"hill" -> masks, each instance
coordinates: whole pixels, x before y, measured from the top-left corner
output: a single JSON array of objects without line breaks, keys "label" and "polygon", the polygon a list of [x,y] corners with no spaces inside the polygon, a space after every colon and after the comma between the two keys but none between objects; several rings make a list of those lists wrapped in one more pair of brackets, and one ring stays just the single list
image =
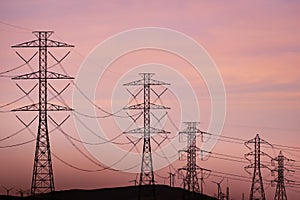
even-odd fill
[{"label": "hill", "polygon": [[[50,194],[42,195],[38,195],[39,199],[45,199],[66,200],[70,200],[68,199],[77,200],[91,200],[95,199],[99,200],[103,199],[116,200],[138,200],[138,186],[130,186],[128,187],[109,188],[90,190],[79,190],[77,189],[61,191],[56,191]],[[192,194],[187,192],[180,188],[173,188],[168,186],[162,185],[155,185],[156,196],[156,200],[180,200],[184,199],[203,200],[215,200],[217,199],[206,195],[196,194]],[[26,197],[22,198],[20,197],[4,196],[0,196],[0,199],[7,200],[34,199],[31,197]],[[151,193],[143,193],[141,200],[148,200],[152,199]],[[149,186],[143,186],[143,191],[153,191]]]}]

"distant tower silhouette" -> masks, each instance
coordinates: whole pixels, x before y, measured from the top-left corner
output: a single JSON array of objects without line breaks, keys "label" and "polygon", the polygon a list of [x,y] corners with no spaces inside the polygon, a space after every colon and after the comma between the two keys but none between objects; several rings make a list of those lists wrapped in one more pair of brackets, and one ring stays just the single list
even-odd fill
[{"label": "distant tower silhouette", "polygon": [[229,187],[227,185],[226,192],[226,200],[229,200],[230,198],[229,191]]},{"label": "distant tower silhouette", "polygon": [[21,189],[20,189],[16,191],[18,192],[16,193],[20,194],[20,197],[24,197],[24,193],[27,192]]},{"label": "distant tower silhouette", "polygon": [[267,144],[271,146],[273,146],[272,145],[259,137],[258,133],[255,138],[245,142],[246,147],[250,149],[252,149],[247,145],[250,144],[254,144],[255,149],[252,152],[245,154],[245,158],[250,161],[251,160],[246,157],[250,156],[254,156],[254,162],[244,168],[246,169],[253,168],[253,175],[251,188],[250,195],[250,200],[265,200],[265,195],[262,178],[261,172],[261,168],[267,168],[267,166],[263,165],[261,162],[261,155],[268,156],[267,154],[261,151],[261,144]]},{"label": "distant tower silhouette", "polygon": [[187,136],[187,148],[185,151],[187,155],[187,164],[185,167],[178,169],[181,170],[186,170],[186,175],[184,179],[184,184],[185,190],[187,186],[187,189],[189,191],[200,193],[200,189],[198,180],[197,171],[201,168],[196,164],[197,151],[200,151],[196,144],[196,137],[197,133],[202,133],[197,127],[198,122],[185,122],[186,126],[188,127],[184,130],[179,132],[179,134],[186,134]]},{"label": "distant tower silhouette", "polygon": [[10,191],[14,189],[13,187],[11,188],[7,188],[3,186],[2,186],[5,190],[6,191],[6,195],[9,196]]},{"label": "distant tower silhouette", "polygon": [[[205,184],[204,179],[206,179],[210,176],[211,170],[210,170],[203,168],[200,167],[200,194],[204,194],[204,189],[203,185]],[[205,175],[205,172],[209,172],[207,173]]]},{"label": "distant tower silhouette", "polygon": [[124,109],[135,110],[139,110],[139,109],[143,110],[144,124],[144,128],[139,128],[124,132],[125,133],[132,134],[136,133],[143,134],[144,143],[143,144],[143,150],[141,168],[139,183],[139,189],[138,198],[140,199],[142,195],[143,191],[142,185],[152,185],[153,192],[152,195],[154,199],[156,198],[155,193],[155,182],[153,168],[153,164],[151,146],[151,133],[160,134],[164,134],[169,133],[164,130],[158,129],[150,126],[151,115],[150,110],[155,109],[170,109],[162,105],[158,105],[153,103],[150,98],[151,96],[150,92],[152,91],[159,97],[166,91],[164,90],[161,94],[157,94],[150,86],[170,85],[170,84],[160,81],[152,79],[155,73],[142,73],[138,74],[142,77],[142,79],[134,81],[124,84],[124,86],[143,86],[144,95],[144,99],[143,103],[135,104],[137,105],[132,105]]},{"label": "distant tower silhouette", "polygon": [[187,139],[187,149],[183,150],[186,154],[187,158],[187,164],[184,168],[179,168],[179,171],[184,170],[186,171],[186,174],[183,181],[184,181],[184,189],[186,189],[189,191],[198,193],[202,193],[203,188],[201,186],[201,191],[200,189],[198,180],[197,171],[201,170],[202,173],[204,171],[202,170],[210,171],[205,169],[198,166],[196,160],[197,162],[197,152],[201,150],[197,147],[196,140],[197,134],[202,134],[206,132],[203,132],[197,128],[198,122],[185,122],[185,123],[187,127],[185,130],[179,132],[179,134],[183,134],[186,135]]},{"label": "distant tower silhouette", "polygon": [[169,185],[170,187],[174,187],[175,183],[175,175],[177,174],[169,172]]},{"label": "distant tower silhouette", "polygon": [[[39,121],[34,162],[32,181],[31,190],[31,194],[33,195],[41,193],[46,193],[54,191],[54,182],[52,166],[48,128],[47,118],[48,116],[47,111],[64,111],[73,110],[68,107],[57,105],[49,103],[47,98],[48,96],[47,92],[48,82],[49,79],[74,79],[71,77],[54,72],[49,71],[47,66],[48,56],[48,52],[59,64],[68,54],[61,59],[62,60],[57,60],[48,50],[48,48],[74,47],[75,46],[61,42],[55,41],[48,38],[53,34],[53,31],[34,31],[33,33],[38,39],[12,46],[12,48],[37,48],[39,53],[39,70],[31,73],[17,76],[12,79],[37,79],[39,82],[39,102],[34,104],[28,105],[11,111],[39,111]],[[25,61],[19,54],[18,55]]]},{"label": "distant tower silhouette", "polygon": [[213,183],[217,184],[217,199],[220,200],[224,200],[226,196],[224,194],[222,191],[221,187],[221,183],[222,183],[224,179],[223,179],[219,182],[217,182],[213,181]]},{"label": "distant tower silhouette", "polygon": [[279,155],[273,159],[272,158],[272,163],[273,165],[275,160],[277,163],[276,168],[271,171],[273,172],[277,172],[277,178],[275,178],[272,182],[273,184],[273,182],[277,183],[276,188],[276,190],[274,200],[287,200],[287,197],[284,183],[287,182],[293,182],[285,178],[285,171],[293,171],[286,168],[285,167],[285,161],[294,161],[292,160],[287,158],[283,155],[281,151],[280,151]]}]

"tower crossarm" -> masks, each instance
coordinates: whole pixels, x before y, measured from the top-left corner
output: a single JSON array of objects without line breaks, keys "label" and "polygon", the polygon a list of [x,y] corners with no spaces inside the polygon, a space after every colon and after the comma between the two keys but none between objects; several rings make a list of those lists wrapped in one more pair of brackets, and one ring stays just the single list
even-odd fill
[{"label": "tower crossarm", "polygon": [[[192,130],[193,133],[200,133],[203,134],[201,133],[206,134],[206,132],[204,132],[199,129],[196,128]],[[179,132],[179,134],[189,134],[191,131],[191,130],[186,129],[184,130]]]},{"label": "tower crossarm", "polygon": [[[46,106],[47,104],[47,109],[45,110],[50,111],[72,111],[73,109],[69,107],[60,105],[58,105],[51,103],[47,103]],[[15,109],[11,110],[14,112],[19,111],[40,111],[39,106],[39,105],[40,104],[36,103],[34,104],[33,104],[25,106]]]},{"label": "tower crossarm", "polygon": [[[170,134],[170,132],[166,131],[165,130],[152,127],[150,127],[149,132],[151,134]],[[138,128],[123,132],[123,133],[128,134],[144,134],[145,130],[144,127],[140,127],[142,128]]]},{"label": "tower crossarm", "polygon": [[[134,110],[145,109],[145,107],[144,103],[139,103],[141,104],[137,104],[129,106],[123,109]],[[165,106],[152,103],[149,103],[150,109],[170,109],[170,107],[167,107]]]},{"label": "tower crossarm", "polygon": [[[54,72],[48,71],[46,71],[46,78],[49,79],[74,79],[73,77],[66,75]],[[22,75],[17,76],[12,78],[12,79],[16,80],[21,79],[39,79],[40,77],[40,75],[41,71],[36,71],[38,72],[34,72]]]},{"label": "tower crossarm", "polygon": [[153,73],[140,73],[139,76],[140,74],[143,78],[143,79],[132,81],[128,83],[122,85],[125,86],[140,86],[145,84],[145,82],[144,81],[144,77],[145,75],[149,75],[150,77],[149,81],[146,84],[149,85],[169,85],[171,84],[162,81],[151,79],[151,77],[155,74]]},{"label": "tower crossarm", "polygon": [[55,41],[48,38],[55,32],[51,31],[34,31],[32,32],[38,39],[25,42],[16,45],[10,46],[13,48],[32,48],[41,47],[40,42],[42,40],[48,41],[42,46],[53,47],[74,47],[74,45],[71,45],[64,42],[56,41]]},{"label": "tower crossarm", "polygon": [[[39,40],[34,40],[30,41],[22,43],[15,45],[12,46],[12,48],[33,48],[40,47],[39,44]],[[51,40],[48,39],[47,42],[47,47],[74,47],[74,45],[72,45],[65,43],[57,41]]]}]

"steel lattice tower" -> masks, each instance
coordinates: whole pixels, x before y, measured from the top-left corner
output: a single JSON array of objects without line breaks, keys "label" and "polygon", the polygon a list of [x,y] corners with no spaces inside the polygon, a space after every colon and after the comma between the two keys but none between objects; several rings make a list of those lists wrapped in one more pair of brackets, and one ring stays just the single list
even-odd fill
[{"label": "steel lattice tower", "polygon": [[245,158],[249,160],[249,161],[251,160],[246,157],[250,156],[254,156],[254,162],[244,168],[246,169],[253,168],[253,173],[251,189],[250,194],[250,200],[265,200],[265,195],[262,178],[261,172],[261,168],[267,168],[267,166],[263,165],[261,162],[261,155],[268,156],[267,154],[261,151],[261,144],[267,144],[273,146],[267,142],[259,137],[258,133],[255,138],[245,142],[246,147],[250,148],[246,145],[250,144],[254,144],[254,151],[253,151],[249,153],[245,154]]},{"label": "steel lattice tower", "polygon": [[272,172],[277,172],[277,178],[272,181],[272,183],[275,182],[277,183],[276,188],[276,190],[274,200],[287,200],[287,197],[284,183],[287,182],[293,182],[285,178],[285,171],[293,171],[286,168],[285,167],[285,161],[294,161],[292,160],[287,158],[283,155],[281,151],[280,151],[279,155],[273,159],[272,160],[272,165],[275,160],[277,162],[277,166],[276,167]]},{"label": "steel lattice tower", "polygon": [[179,169],[179,171],[184,170],[186,171],[186,175],[184,178],[184,189],[186,189],[189,191],[199,193],[203,193],[203,189],[202,186],[200,191],[197,173],[198,169],[199,171],[200,169],[202,174],[204,169],[206,171],[211,171],[205,169],[198,166],[196,162],[197,160],[197,152],[201,150],[197,147],[196,140],[196,138],[198,133],[202,134],[206,132],[203,132],[197,128],[198,122],[185,122],[186,126],[188,127],[184,130],[179,132],[179,134],[185,134],[187,137],[187,148],[183,151],[186,153],[187,159],[187,165],[184,167]]},{"label": "steel lattice tower", "polygon": [[48,48],[69,47],[73,47],[75,46],[61,42],[55,41],[48,38],[53,34],[53,31],[34,31],[33,33],[38,39],[12,46],[12,48],[38,48],[39,62],[39,70],[35,72],[14,77],[13,79],[37,79],[39,87],[39,102],[34,104],[28,105],[11,111],[38,111],[39,115],[38,130],[36,142],[36,148],[35,152],[33,172],[31,190],[31,194],[34,195],[41,193],[46,193],[54,191],[54,182],[52,164],[50,146],[48,130],[47,115],[47,111],[64,111],[73,110],[70,108],[65,106],[57,105],[48,102],[47,93],[48,79],[73,79],[72,77],[49,71],[48,72],[47,65],[47,60],[48,52],[57,62],[59,62],[63,60],[58,61],[48,50]]},{"label": "steel lattice tower", "polygon": [[143,150],[141,168],[140,176],[139,181],[139,200],[141,197],[142,189],[142,185],[153,185],[153,196],[155,199],[155,182],[153,168],[153,164],[151,148],[151,134],[164,134],[169,133],[164,130],[158,129],[150,126],[150,110],[155,109],[170,109],[162,105],[158,105],[151,102],[151,90],[159,97],[166,91],[164,90],[159,96],[150,86],[169,85],[169,84],[164,82],[152,79],[155,73],[141,73],[139,74],[142,78],[142,79],[124,84],[124,86],[143,86],[144,98],[143,103],[135,104],[137,105],[132,105],[124,109],[135,110],[143,110],[144,126],[143,128],[139,128],[124,132],[125,133],[132,134],[136,133],[143,134]]}]

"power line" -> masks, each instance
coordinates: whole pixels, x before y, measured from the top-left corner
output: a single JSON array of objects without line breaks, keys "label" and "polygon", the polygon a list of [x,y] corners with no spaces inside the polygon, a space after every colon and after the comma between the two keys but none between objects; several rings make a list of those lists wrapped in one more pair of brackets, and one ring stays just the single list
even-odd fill
[{"label": "power line", "polygon": [[[129,118],[136,115],[125,115],[127,116],[120,115],[116,115],[125,109],[133,100],[132,98],[125,106],[114,112],[109,112],[104,109],[96,104],[91,100],[90,100],[84,92],[76,85],[74,81],[71,80],[72,85],[76,88],[83,97],[96,108],[101,111],[105,113],[107,115],[99,116],[93,116],[77,111],[73,111],[80,115],[90,118],[106,118],[114,116],[114,117],[123,118]],[[68,75],[68,74],[64,68],[58,63],[60,67],[63,71],[64,73]]]},{"label": "power line", "polygon": [[225,176],[221,175],[212,174],[210,175],[215,177],[222,178],[227,178],[233,180],[245,182],[251,183],[252,182],[248,179],[244,179],[232,177]]},{"label": "power line", "polygon": [[[129,144],[132,142],[122,142],[124,143],[118,142],[116,142],[114,141],[123,135],[122,133],[116,136],[109,140],[100,136],[83,122],[75,113],[79,113],[73,110],[73,112],[72,114],[81,125],[85,128],[91,133],[95,136],[102,140],[103,140],[103,142],[95,143],[85,142],[70,136],[67,133],[63,132],[61,132],[67,135],[72,139],[78,142],[79,142],[92,145],[98,145],[107,143],[111,143],[121,145]],[[58,94],[54,95],[50,89],[50,93],[54,96],[52,97],[55,98],[61,103],[66,106],[67,106],[66,102],[63,97]],[[105,118],[108,116],[103,116],[105,117],[99,117],[101,118]],[[128,117],[131,117],[135,115],[132,115]],[[59,100],[58,98],[59,96]]]},{"label": "power line", "polygon": [[7,136],[1,139],[0,138],[0,142],[1,142],[8,139],[13,137],[24,131],[25,129],[29,128],[30,125],[36,120],[37,116],[28,124],[25,124],[25,127]]},{"label": "power line", "polygon": [[[8,70],[4,71],[1,72],[0,75],[1,78],[12,78],[16,76],[12,75],[5,75],[3,74],[8,73],[16,70],[21,68],[25,66],[28,66],[29,65],[29,61],[28,61],[23,64],[16,67],[14,67]],[[59,64],[61,63],[56,63],[51,65],[46,69],[50,69],[53,68]],[[3,66],[2,68],[4,68]]]},{"label": "power line", "polygon": [[[211,176],[223,178],[226,177],[229,179],[239,181],[251,183],[253,181],[249,180],[249,177],[235,174],[224,172],[213,170],[211,170]],[[215,152],[217,154],[219,154],[223,156],[228,156],[228,155]],[[167,156],[161,156],[163,157],[169,161]],[[172,168],[175,169],[171,162],[170,164]],[[160,177],[165,179],[167,177],[165,177],[158,175]],[[242,158],[234,156],[232,156],[240,159]],[[240,160],[236,160],[234,161],[240,162]],[[161,150],[162,153],[165,153],[163,152],[165,151]],[[223,159],[228,159],[226,158],[220,158]],[[244,161],[243,163],[248,163]],[[154,152],[154,153],[158,154],[155,152]],[[212,153],[214,153],[213,151]],[[229,156],[231,156],[230,154]]]},{"label": "power line", "polygon": [[[105,167],[101,164],[100,164],[97,162],[96,162],[92,159],[85,153],[81,150],[80,149],[76,144],[71,141],[69,136],[66,134],[63,135],[66,137],[66,138],[75,149],[87,159],[96,165],[101,167],[104,168],[109,169],[113,171],[117,171],[119,170],[112,169],[112,167],[119,163],[124,159],[132,152],[133,148],[135,148],[135,146],[134,146],[130,149],[129,150],[126,154],[124,154],[121,158],[111,165],[107,167]],[[63,130],[59,125],[54,123],[52,119],[51,121],[59,128],[57,129],[63,133],[65,133],[65,131],[63,131]]]},{"label": "power line", "polygon": [[12,71],[16,70],[26,65],[29,66],[32,71],[34,70],[30,67],[30,64],[29,64],[34,57],[39,53],[37,52],[30,57],[32,58],[27,59],[23,58],[16,50],[16,53],[25,63],[21,65],[8,70],[4,71],[0,73],[0,77],[9,78],[15,77],[14,76],[4,75],[2,74],[8,73]]},{"label": "power line", "polygon": [[[134,168],[138,166],[139,165],[135,165],[126,169],[118,170],[116,170],[112,169],[112,167],[120,162],[127,157],[134,147],[133,147],[124,155],[116,162],[114,163],[110,166],[105,167],[101,165],[100,166],[103,169],[94,169],[96,170],[85,169],[78,167],[75,166],[65,161],[58,156],[52,152],[53,156],[63,163],[64,164],[70,167],[81,171],[88,172],[97,172],[107,170],[116,171],[129,170]],[[16,147],[24,145],[32,142],[36,140],[37,139],[33,139],[31,140],[15,144],[3,146],[0,146],[0,148],[5,148]],[[85,157],[91,161],[91,159],[85,154],[73,143],[69,140],[70,143]],[[60,125],[56,127],[51,131],[49,133],[57,129],[62,132],[65,133],[61,127],[60,126]],[[28,129],[29,127],[28,125],[21,130]],[[69,135],[66,135],[66,137],[69,137]],[[99,163],[96,163],[97,165],[99,166]],[[94,164],[95,162],[93,160]]]},{"label": "power line", "polygon": [[14,100],[10,102],[0,106],[0,108],[3,108],[11,105],[18,102],[28,96],[33,90],[37,85],[35,85],[33,89],[32,89],[27,93],[23,96],[21,96],[21,97]]},{"label": "power line", "polygon": [[220,153],[214,151],[210,151],[200,150],[201,154],[200,152],[201,155],[204,151],[204,153],[213,154],[221,156],[223,156],[236,159],[244,160],[244,158],[242,157],[234,156],[226,154]]},{"label": "power line", "polygon": [[69,163],[62,159],[58,156],[52,152],[52,155],[58,160],[64,164],[74,169],[85,172],[98,172],[106,170],[104,168],[100,169],[90,170],[92,169],[84,169],[73,165]]},{"label": "power line", "polygon": [[78,118],[79,117],[75,115],[77,114],[72,114],[76,119],[76,121],[77,119],[79,123],[91,133],[95,136],[104,141],[103,142],[102,144],[109,143],[109,142],[115,144],[123,145],[126,144],[130,144],[130,142],[122,142],[124,143],[118,142],[113,141],[115,140],[122,136],[124,134],[120,134],[113,138],[109,140],[106,139],[99,135],[84,123]]},{"label": "power line", "polygon": [[[94,118],[105,118],[113,116],[115,117],[124,118],[128,118],[128,116],[117,115],[117,113],[121,112],[124,108],[122,108],[117,111],[113,113],[107,111],[93,102],[93,101],[89,99],[85,93],[76,85],[74,81],[71,80],[72,85],[76,88],[83,97],[96,108],[101,111],[105,113],[106,114],[108,115],[100,116],[92,116],[78,112],[79,111],[76,111],[77,113],[87,117]],[[68,74],[64,68],[60,65],[59,65],[61,69],[62,69],[64,73]]]},{"label": "power line", "polygon": [[[11,72],[16,70],[22,68],[22,67],[27,65],[27,63],[23,63],[25,64],[22,64],[18,66],[11,68],[11,69],[0,72],[0,76],[1,78],[3,74]],[[10,76],[8,77],[12,77],[14,76]],[[4,77],[6,77],[5,74]],[[5,67],[0,67],[3,68]]]},{"label": "power line", "polygon": [[[135,147],[134,145],[133,147],[129,149],[129,151],[127,152],[121,157],[111,165],[110,166],[106,166],[106,167],[101,164],[100,164],[97,162],[96,162],[92,159],[86,154],[81,150],[80,150],[78,146],[73,143],[68,137],[66,137],[69,142],[75,147],[75,149],[87,159],[96,165],[109,170],[114,171],[119,171],[121,170],[116,170],[112,168],[119,163],[127,157],[132,151]],[[124,168],[123,170],[125,170]]]},{"label": "power line", "polygon": [[278,148],[283,147],[287,148],[285,149],[290,149],[299,150],[300,152],[300,147],[293,146],[283,145],[277,144],[273,144],[273,146],[277,146]]},{"label": "power line", "polygon": [[31,29],[21,26],[6,22],[2,21],[0,21],[1,24],[11,27],[16,29],[25,30],[27,32],[31,32]]},{"label": "power line", "polygon": [[108,143],[116,144],[121,145],[131,144],[131,142],[122,142],[124,143],[119,142],[115,142],[115,140],[121,137],[122,135],[123,137],[123,133],[121,133],[109,140],[106,140],[102,142],[94,143],[83,141],[79,139],[75,138],[72,136],[68,134],[64,131],[61,129],[60,128],[61,133],[66,136],[75,141],[83,144],[94,145],[100,145]]},{"label": "power line", "polygon": [[125,169],[119,170],[113,170],[111,167],[113,166],[106,167],[99,169],[86,169],[79,167],[76,166],[67,162],[63,159],[58,156],[52,152],[52,155],[58,160],[67,166],[74,169],[84,172],[99,172],[107,170],[116,171],[122,172],[120,171],[125,170],[130,170],[138,166],[139,164]]},{"label": "power line", "polygon": [[[125,109],[134,99],[131,99],[128,104],[121,108],[115,112],[112,113],[107,111],[93,102],[93,101],[89,99],[85,93],[76,85],[74,81],[71,81],[72,84],[86,100],[94,106],[94,107],[108,115],[100,116],[93,116],[89,115],[76,111],[75,112],[80,115],[91,118],[105,118],[113,116],[115,117],[124,118],[128,118],[136,115],[126,115],[128,116],[116,115]],[[60,63],[58,63],[63,72],[68,75],[68,74],[64,68],[62,67]]]},{"label": "power line", "polygon": [[[112,71],[112,70],[108,68],[108,69],[105,70],[111,73],[112,74],[122,75],[121,76],[124,74],[117,71]],[[85,59],[87,57],[85,56],[80,52],[76,49],[74,49],[74,51],[79,57],[80,55],[80,57]],[[92,62],[92,63],[92,64],[98,67],[103,67],[98,64],[100,63]],[[61,39],[61,37],[56,33],[54,33],[58,39]]]},{"label": "power line", "polygon": [[[231,143],[239,144],[243,144],[248,140],[246,140],[242,138],[234,137],[230,136],[220,135],[212,133],[207,132],[207,135],[217,138],[219,138],[218,141],[221,141]],[[279,150],[283,150],[298,151],[296,152],[300,151],[300,147],[294,146],[285,145],[277,144],[272,144],[273,147],[269,146],[266,146],[266,148],[274,148]],[[173,126],[177,130],[179,130],[175,123],[169,115],[167,115],[168,118]],[[222,138],[228,139],[230,140],[219,139]],[[298,129],[294,129],[295,131]],[[235,141],[230,141],[233,140]],[[283,147],[285,148],[280,148]]]},{"label": "power line", "polygon": [[31,139],[33,140],[30,140],[23,142],[10,145],[0,146],[0,148],[5,148],[18,147],[23,145],[28,144],[34,141],[36,141],[36,139]]},{"label": "power line", "polygon": [[[119,115],[117,114],[121,112],[122,111],[123,111],[126,106],[122,108],[121,108],[115,112],[112,113],[112,112],[107,111],[93,102],[93,101],[89,99],[85,93],[73,82],[75,81],[71,81],[71,82],[73,85],[86,100],[90,103],[96,108],[101,111],[105,113],[107,115],[101,116],[92,116],[78,112],[79,111],[76,111],[77,113],[86,117],[95,118],[106,118],[114,116],[114,117],[123,118],[129,118],[129,116],[125,115]],[[127,105],[129,105],[128,103]]]},{"label": "power line", "polygon": [[[241,138],[225,136],[223,135],[219,135],[211,133],[209,133],[207,134],[214,137],[227,138],[225,139],[230,139],[230,140],[218,139],[218,141],[228,142],[229,143],[244,144],[243,142],[247,141],[246,140]],[[263,146],[267,148],[272,148],[280,150],[285,150],[294,151],[298,151],[296,152],[300,151],[300,147],[292,146],[277,144],[272,144],[272,146]],[[242,142],[234,142],[236,141],[240,141]],[[285,147],[286,148],[281,148],[281,147]],[[230,141],[232,140],[236,140],[234,141]]]},{"label": "power line", "polygon": [[248,162],[244,161],[238,160],[227,158],[223,158],[215,156],[210,156],[210,158],[221,159],[221,160],[230,161],[241,163],[248,164]]}]

